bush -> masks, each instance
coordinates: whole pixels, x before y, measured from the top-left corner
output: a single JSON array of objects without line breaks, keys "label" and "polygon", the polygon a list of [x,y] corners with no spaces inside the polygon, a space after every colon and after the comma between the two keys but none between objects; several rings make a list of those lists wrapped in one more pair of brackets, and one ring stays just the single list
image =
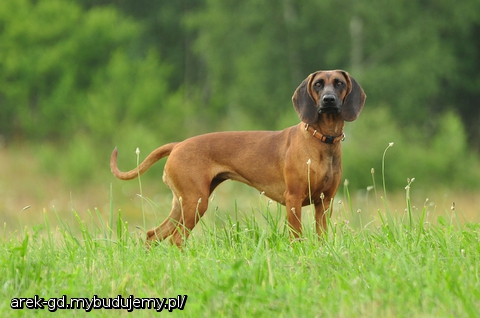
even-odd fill
[{"label": "bush", "polygon": [[462,189],[480,188],[480,166],[474,153],[467,147],[466,134],[464,128],[458,115],[451,111],[443,114],[432,132],[428,134],[426,128],[405,127],[399,128],[387,107],[366,108],[357,122],[346,125],[347,138],[343,150],[344,178],[349,179],[351,187],[364,188],[372,184],[371,167],[375,170],[376,184],[381,184],[381,156],[384,150],[390,142],[394,142],[394,146],[386,154],[385,172],[387,185],[391,189],[402,189],[406,184],[406,177],[415,177],[418,187],[429,188],[442,185]]}]

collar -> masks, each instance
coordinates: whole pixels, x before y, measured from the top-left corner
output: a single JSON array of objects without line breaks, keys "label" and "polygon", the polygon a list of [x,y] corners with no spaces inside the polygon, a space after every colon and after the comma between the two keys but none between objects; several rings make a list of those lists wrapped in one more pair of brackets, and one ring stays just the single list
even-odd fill
[{"label": "collar", "polygon": [[324,135],[319,132],[311,126],[309,124],[305,124],[305,130],[311,132],[313,137],[314,137],[325,143],[330,144],[335,144],[341,141],[345,140],[345,134],[342,132],[340,135],[336,136],[332,136]]}]

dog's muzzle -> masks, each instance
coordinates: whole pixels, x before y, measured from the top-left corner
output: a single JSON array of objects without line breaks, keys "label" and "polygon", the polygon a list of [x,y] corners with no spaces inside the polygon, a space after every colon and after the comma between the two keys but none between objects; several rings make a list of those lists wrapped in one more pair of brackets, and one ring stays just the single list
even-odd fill
[{"label": "dog's muzzle", "polygon": [[341,108],[339,107],[324,107],[320,106],[318,109],[318,113],[321,114],[325,113],[328,114],[340,114],[341,112]]},{"label": "dog's muzzle", "polygon": [[333,94],[326,94],[324,95],[323,95],[319,102],[318,111],[319,114],[326,113],[333,114],[337,114],[341,113],[341,105],[338,100],[337,96]]}]

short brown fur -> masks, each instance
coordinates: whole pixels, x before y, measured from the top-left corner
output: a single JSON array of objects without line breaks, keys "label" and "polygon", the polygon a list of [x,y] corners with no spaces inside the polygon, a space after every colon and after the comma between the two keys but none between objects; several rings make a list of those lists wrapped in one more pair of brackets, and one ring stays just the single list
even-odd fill
[{"label": "short brown fur", "polygon": [[225,180],[230,179],[242,182],[257,189],[270,198],[286,206],[288,223],[293,240],[301,235],[301,207],[313,203],[315,208],[316,230],[320,236],[326,229],[326,214],[331,213],[330,204],[341,182],[341,145],[339,141],[343,133],[344,121],[352,121],[357,118],[363,107],[366,96],[360,86],[347,72],[339,70],[332,71],[320,71],[310,74],[296,90],[292,98],[294,106],[302,121],[297,125],[278,131],[219,132],[196,136],[180,142],[166,144],[156,149],[136,168],[128,172],[121,172],[117,167],[117,149],[113,151],[110,163],[112,173],[119,179],[130,180],[145,172],[159,159],[168,156],[163,175],[163,180],[173,193],[172,209],[168,217],[157,227],[147,232],[147,241],[162,240],[170,236],[171,243],[181,246],[183,242],[207,209],[208,199],[216,187]]}]

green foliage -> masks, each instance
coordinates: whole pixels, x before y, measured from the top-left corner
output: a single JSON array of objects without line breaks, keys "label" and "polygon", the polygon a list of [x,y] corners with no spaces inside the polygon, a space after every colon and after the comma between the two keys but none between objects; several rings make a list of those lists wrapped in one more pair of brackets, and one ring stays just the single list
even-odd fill
[{"label": "green foliage", "polygon": [[188,120],[191,111],[188,105],[182,104],[182,90],[172,94],[168,89],[168,75],[170,71],[168,67],[159,63],[159,59],[155,51],[150,51],[144,59],[131,61],[123,51],[116,51],[103,70],[99,71],[92,79],[93,84],[90,92],[85,96],[83,118],[82,122],[89,133],[101,140],[112,138],[113,134],[119,132],[119,127],[130,127],[136,125],[142,125],[152,133],[163,132],[166,138],[173,138],[179,135],[170,133],[184,126],[184,122]]},{"label": "green foliage", "polygon": [[401,125],[410,129],[411,125],[429,125],[443,112],[453,110],[461,117],[469,136],[469,142],[479,150],[478,137],[480,113],[477,107],[473,107],[480,97],[479,92],[480,83],[476,76],[480,54],[478,38],[473,38],[480,25],[480,17],[474,13],[480,11],[480,1],[469,1],[458,4],[455,0],[415,2],[407,1],[398,1],[394,3],[382,1],[375,1],[368,7],[356,2],[356,13],[363,24],[364,35],[363,52],[363,60],[358,69],[363,83],[371,102],[375,104],[379,102],[386,103],[395,114],[396,121]]},{"label": "green foliage", "polygon": [[0,138],[9,145],[16,141],[54,144],[62,155],[40,151],[46,167],[73,184],[80,184],[97,175],[94,171],[104,169],[111,149],[117,145],[121,151],[140,147],[144,153],[167,141],[180,140],[205,131],[247,129],[280,129],[299,122],[291,104],[291,97],[295,89],[308,74],[319,69],[346,69],[362,85],[368,96],[365,111],[357,123],[347,124],[348,138],[345,147],[345,176],[363,187],[368,181],[370,168],[378,166],[377,154],[391,141],[396,142],[391,155],[396,159],[386,167],[394,187],[400,185],[405,174],[414,174],[418,179],[446,185],[478,188],[478,158],[475,153],[480,147],[480,108],[476,107],[480,98],[480,81],[477,75],[480,64],[480,28],[480,1],[430,1],[415,2],[404,0],[389,2],[375,0],[367,4],[359,1],[308,0],[300,2],[285,0],[254,1],[186,0],[172,1],[54,0],[5,0],[0,3]]},{"label": "green foliage", "polygon": [[1,106],[9,116],[2,116],[1,132],[8,135],[18,132],[30,139],[63,136],[69,136],[81,127],[81,116],[85,111],[81,101],[92,85],[92,75],[110,60],[113,51],[132,42],[132,36],[141,30],[135,22],[122,18],[114,8],[97,8],[85,13],[71,1],[42,0],[34,2],[22,0],[20,1],[4,1],[0,6],[0,19],[4,31],[0,33],[0,71],[0,95],[3,101]]},{"label": "green foliage", "polygon": [[334,6],[333,2],[310,1],[301,5],[295,4],[291,1],[272,1],[268,2],[248,1],[237,2],[231,1],[209,0],[203,9],[188,15],[186,21],[188,27],[199,32],[194,47],[206,63],[209,75],[201,85],[208,91],[210,107],[221,116],[227,117],[234,125],[238,113],[243,113],[252,118],[253,124],[264,129],[278,127],[279,118],[291,108],[291,97],[295,89],[310,73],[319,69],[338,68],[348,57],[346,46],[339,43],[337,47],[331,47],[331,51],[322,50],[323,45],[327,48],[330,38],[340,37],[341,33],[348,30],[348,21],[327,27],[328,32],[332,32],[328,37],[322,38],[314,30],[318,27],[314,17],[316,12],[323,10],[330,11]]},{"label": "green foliage", "polygon": [[467,138],[459,116],[452,112],[445,113],[439,120],[435,128],[436,132],[429,137],[422,129],[401,129],[397,124],[387,108],[367,109],[359,120],[348,128],[347,135],[343,152],[344,178],[348,179],[352,187],[366,188],[371,185],[371,168],[379,174],[381,170],[381,162],[378,158],[380,153],[391,142],[395,143],[387,155],[386,172],[387,185],[390,189],[399,188],[405,186],[405,176],[416,178],[416,185],[426,189],[431,185],[444,186],[467,190],[478,186],[478,181],[480,177],[480,165],[477,158],[473,155],[467,145]]}]

